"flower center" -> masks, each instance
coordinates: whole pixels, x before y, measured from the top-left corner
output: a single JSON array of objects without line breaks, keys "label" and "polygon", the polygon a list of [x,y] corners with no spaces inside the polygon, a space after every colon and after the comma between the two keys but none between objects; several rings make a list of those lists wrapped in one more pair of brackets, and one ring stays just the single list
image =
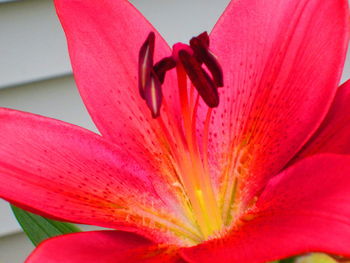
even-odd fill
[{"label": "flower center", "polygon": [[[170,153],[174,158],[173,164],[180,184],[184,190],[190,204],[190,209],[185,209],[189,220],[193,220],[201,241],[207,240],[220,234],[224,227],[222,216],[213,187],[208,164],[208,147],[209,127],[212,109],[219,105],[219,97],[218,88],[223,86],[223,74],[220,64],[209,48],[209,35],[205,32],[192,38],[189,45],[178,43],[174,45],[172,55],[164,58],[154,64],[153,58],[155,45],[155,34],[151,32],[142,46],[139,53],[139,91],[151,112],[153,118],[157,119],[164,132]],[[176,68],[182,124],[175,132],[170,132],[160,116],[160,110],[162,105],[166,108],[167,104],[162,94],[162,87],[167,72]],[[204,122],[202,135],[200,143],[196,135],[197,123],[197,113],[200,97],[208,107],[206,118]],[[172,127],[178,126],[174,120]],[[195,89],[198,93],[195,99]]]}]

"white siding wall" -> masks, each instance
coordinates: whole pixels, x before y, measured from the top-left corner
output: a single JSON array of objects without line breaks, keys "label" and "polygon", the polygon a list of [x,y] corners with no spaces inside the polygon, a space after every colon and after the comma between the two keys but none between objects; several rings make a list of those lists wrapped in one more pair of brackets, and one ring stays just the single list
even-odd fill
[{"label": "white siding wall", "polygon": [[[70,122],[96,131],[79,97],[72,77],[63,33],[55,16],[51,0],[23,0],[4,3],[0,3],[0,106],[12,108],[36,113]],[[221,13],[229,0],[152,0],[142,1],[132,0],[137,6],[159,30],[169,42],[186,41],[192,36],[206,30],[210,30]],[[23,262],[27,254],[32,250],[32,246],[21,232],[8,207],[7,203],[0,200],[0,262],[7,263]],[[344,75],[343,80],[350,78],[350,63],[348,62]]]},{"label": "white siding wall", "polygon": [[55,16],[51,1],[45,0],[38,0],[36,1],[28,0],[19,1],[0,4],[0,52],[1,56],[0,71],[0,87],[6,87],[45,79],[70,73],[70,66],[66,49],[64,35]]}]

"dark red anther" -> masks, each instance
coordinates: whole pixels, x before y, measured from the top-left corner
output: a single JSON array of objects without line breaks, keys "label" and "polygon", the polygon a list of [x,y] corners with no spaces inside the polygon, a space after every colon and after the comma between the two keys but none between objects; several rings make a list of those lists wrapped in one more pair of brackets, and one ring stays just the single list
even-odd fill
[{"label": "dark red anther", "polygon": [[141,47],[139,53],[138,76],[139,84],[138,82],[139,90],[140,94],[143,99],[145,99],[145,91],[147,83],[150,79],[151,73],[153,66],[153,60],[154,50],[155,36],[154,32],[150,32],[146,40],[142,46]]},{"label": "dark red anther", "polygon": [[190,41],[190,45],[195,54],[194,54],[197,60],[201,63],[203,63],[202,57],[204,56],[209,47],[210,42],[209,37],[206,31],[195,37],[193,37]]},{"label": "dark red anther", "polygon": [[[173,51],[172,56],[163,58],[153,66],[153,60],[155,44],[155,34],[151,32],[141,47],[139,54],[138,74],[139,80],[138,82],[140,95],[145,100],[147,105],[151,111],[153,118],[159,117],[163,97],[162,92],[162,84],[164,83],[166,72],[172,69],[178,65],[183,67],[188,77],[206,104],[211,108],[219,106],[219,100],[218,87],[223,86],[223,74],[222,69],[216,58],[209,49],[210,40],[207,31],[191,39],[190,46],[182,43],[178,43],[173,46]],[[203,63],[206,67],[205,69],[202,67]]]},{"label": "dark red anther", "polygon": [[158,77],[154,71],[151,71],[151,73],[145,88],[144,92],[147,105],[151,111],[152,117],[155,118],[159,116],[160,115],[160,111],[162,100],[162,94],[161,83],[158,78]]},{"label": "dark red anther", "polygon": [[208,47],[209,47],[209,38],[206,32],[203,33],[197,37],[193,37],[190,41],[190,45],[194,52],[196,58],[199,62],[204,63],[210,72],[217,87],[223,87],[224,83],[223,82],[223,72],[221,67],[218,61],[215,56],[211,53]]},{"label": "dark red anther", "polygon": [[154,70],[158,77],[159,80],[163,85],[166,72],[176,67],[176,61],[172,58],[174,57],[165,57],[154,65]]},{"label": "dark red anther", "polygon": [[207,49],[209,48],[210,42],[209,36],[207,32],[206,31],[202,33],[195,38],[197,38],[204,44]]},{"label": "dark red anther", "polygon": [[211,78],[201,66],[201,65],[194,56],[190,54],[185,50],[181,50],[178,54],[181,62],[186,72],[186,73],[197,90],[199,94],[203,99],[206,104],[211,108],[219,106],[219,97],[217,87]]}]

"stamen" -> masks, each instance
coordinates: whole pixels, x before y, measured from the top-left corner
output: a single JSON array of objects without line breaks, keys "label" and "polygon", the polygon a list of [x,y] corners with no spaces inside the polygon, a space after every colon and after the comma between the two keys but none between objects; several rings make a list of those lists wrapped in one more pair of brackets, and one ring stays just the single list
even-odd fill
[{"label": "stamen", "polygon": [[[139,53],[139,88],[141,97],[145,100],[154,118],[159,117],[162,103],[167,122],[166,126],[162,118],[157,118],[162,130],[159,143],[169,154],[168,158],[172,161],[176,176],[172,181],[180,185],[184,198],[184,214],[195,228],[200,240],[206,240],[220,234],[223,229],[222,211],[218,204],[215,194],[208,161],[209,124],[213,107],[217,107],[219,103],[218,87],[223,85],[223,77],[222,70],[216,58],[209,50],[210,41],[207,31],[191,39],[190,45],[178,43],[173,46],[173,52],[171,56],[163,58],[154,65],[153,59],[155,40],[155,34],[151,32],[142,46]],[[162,94],[162,86],[167,72],[176,67],[177,75],[182,124],[178,125],[177,119],[173,120],[172,116],[168,116],[169,112],[166,101]],[[199,107],[201,97],[209,108],[204,125],[203,138],[202,144],[200,144],[196,135],[197,127],[197,111]],[[182,235],[188,235],[187,231],[183,231]],[[192,86],[188,87],[189,80]],[[168,127],[175,126],[173,130]],[[195,237],[190,237],[196,242]]]},{"label": "stamen", "polygon": [[219,97],[218,93],[217,88],[212,79],[208,75],[205,70],[201,67],[200,63],[196,59],[196,58],[184,50],[180,50],[178,56],[179,54],[179,59],[183,65],[186,73],[197,90],[200,95],[208,106],[212,108],[219,106]]},{"label": "stamen", "polygon": [[155,40],[155,36],[154,32],[150,32],[146,40],[142,46],[139,52],[138,76],[139,84],[138,83],[139,88],[139,91],[142,98],[145,99],[145,92],[146,86],[149,81],[150,75],[151,77],[151,72],[153,65],[154,46]]},{"label": "stamen", "polygon": [[[206,239],[221,229],[222,223],[221,216],[210,181],[210,174],[206,173],[203,166],[198,145],[197,138],[194,136],[196,128],[196,113],[198,106],[198,104],[194,106],[192,113],[190,110],[188,95],[187,82],[186,75],[188,75],[182,63],[178,63],[177,68],[178,82],[182,113],[184,124],[184,129],[188,150],[188,159],[183,159],[181,165],[183,169],[181,175],[183,179],[185,188],[196,216],[198,225],[203,235],[204,239]],[[180,50],[179,55],[181,61],[181,52]]]},{"label": "stamen", "polygon": [[209,36],[207,32],[206,31],[197,36],[198,39],[204,44],[207,49],[209,48],[210,42]]},{"label": "stamen", "polygon": [[166,57],[161,60],[154,65],[154,70],[158,77],[158,78],[163,85],[164,81],[164,80],[166,72],[176,67],[176,61],[171,57]]},{"label": "stamen", "polygon": [[203,162],[204,170],[209,174],[210,170],[209,172],[208,152],[209,133],[209,128],[212,111],[212,110],[210,107],[207,112],[206,118],[204,123],[203,134]]},{"label": "stamen", "polygon": [[153,119],[159,116],[160,112],[161,104],[162,100],[162,96],[161,83],[158,78],[156,74],[152,71],[149,78],[144,91],[145,99],[147,104],[151,111]]},{"label": "stamen", "polygon": [[213,78],[214,82],[216,86],[221,87],[224,85],[223,80],[223,72],[221,67],[217,59],[213,54],[208,48],[209,44],[209,37],[207,41],[204,33],[203,33],[197,37],[193,37],[190,41],[190,45],[191,47],[194,51],[196,59],[200,62],[203,62],[206,66],[210,72]]}]

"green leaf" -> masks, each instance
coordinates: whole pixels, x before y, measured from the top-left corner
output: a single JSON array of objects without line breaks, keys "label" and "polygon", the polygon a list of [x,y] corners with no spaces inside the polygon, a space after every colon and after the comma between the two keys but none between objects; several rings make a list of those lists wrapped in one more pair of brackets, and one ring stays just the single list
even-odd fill
[{"label": "green leaf", "polygon": [[290,258],[288,258],[280,260],[273,261],[271,262],[267,262],[270,263],[294,263],[296,258],[294,257]]},{"label": "green leaf", "polygon": [[294,263],[296,258],[294,256],[293,258],[289,258],[280,260],[279,263]]},{"label": "green leaf", "polygon": [[[326,255],[328,254],[316,253],[308,253],[310,254],[303,255],[285,259],[278,261],[268,262],[271,263],[336,263],[339,261],[336,261],[333,257]],[[350,261],[344,261],[344,263],[350,263]]]},{"label": "green leaf", "polygon": [[43,217],[36,215],[21,209],[12,205],[11,206],[12,210],[17,220],[24,231],[33,244],[36,246],[44,240],[55,236],[72,233],[78,232],[82,231],[79,228],[72,224],[56,221]]},{"label": "green leaf", "polygon": [[336,263],[339,261],[337,261],[333,258],[325,254],[319,253],[312,253],[298,258],[296,261],[296,263]]},{"label": "green leaf", "polygon": [[285,259],[275,261],[269,262],[267,263],[294,263],[295,262],[295,258],[289,258]]}]

